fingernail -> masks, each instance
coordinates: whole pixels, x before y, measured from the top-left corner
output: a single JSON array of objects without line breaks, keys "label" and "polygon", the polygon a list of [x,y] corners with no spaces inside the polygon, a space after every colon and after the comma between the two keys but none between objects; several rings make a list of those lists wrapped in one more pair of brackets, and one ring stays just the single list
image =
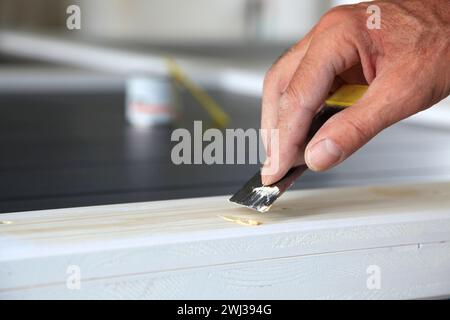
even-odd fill
[{"label": "fingernail", "polygon": [[270,176],[266,174],[269,172],[270,166],[270,158],[268,157],[264,163],[263,167],[261,169],[261,176],[262,184],[265,185],[270,182]]},{"label": "fingernail", "polygon": [[261,178],[261,181],[263,186],[266,186],[270,184],[270,180],[269,176],[264,176],[262,174]]},{"label": "fingernail", "polygon": [[333,140],[327,138],[318,142],[309,149],[306,155],[306,160],[308,165],[314,170],[321,170],[329,168],[336,164],[341,158],[343,154],[342,150],[339,148]]},{"label": "fingernail", "polygon": [[266,184],[267,186],[269,182],[270,184],[270,176],[266,175],[264,175],[261,171],[261,181],[262,185],[266,186]]}]

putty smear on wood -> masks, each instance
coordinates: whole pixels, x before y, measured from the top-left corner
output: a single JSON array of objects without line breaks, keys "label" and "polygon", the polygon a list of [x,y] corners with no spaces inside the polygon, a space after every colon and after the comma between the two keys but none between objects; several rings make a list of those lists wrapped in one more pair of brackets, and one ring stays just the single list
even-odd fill
[{"label": "putty smear on wood", "polygon": [[227,221],[236,223],[241,225],[248,226],[257,226],[262,224],[262,222],[257,220],[239,217],[233,216],[218,216],[221,218]]}]

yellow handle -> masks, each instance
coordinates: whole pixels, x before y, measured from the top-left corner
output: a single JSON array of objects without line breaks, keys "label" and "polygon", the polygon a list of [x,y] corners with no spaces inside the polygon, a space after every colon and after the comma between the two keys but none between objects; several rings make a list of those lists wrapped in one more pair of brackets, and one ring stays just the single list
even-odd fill
[{"label": "yellow handle", "polygon": [[358,101],[365,93],[369,87],[366,85],[343,85],[326,100],[326,106],[334,106],[347,107],[352,105]]}]

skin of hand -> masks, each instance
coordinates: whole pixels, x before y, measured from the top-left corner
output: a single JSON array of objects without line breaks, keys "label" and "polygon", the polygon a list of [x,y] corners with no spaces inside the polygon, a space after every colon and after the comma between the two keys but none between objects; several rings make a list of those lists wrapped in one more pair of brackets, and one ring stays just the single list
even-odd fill
[{"label": "skin of hand", "polygon": [[[450,94],[450,0],[394,0],[390,1],[376,1],[337,7],[326,13],[309,33],[279,58],[267,73],[264,81],[261,129],[278,129],[279,138],[278,153],[271,150],[270,135],[263,140],[266,150],[267,158],[262,170],[262,183],[269,186],[281,179],[291,167],[304,163],[314,171],[327,170],[347,158],[385,128],[435,104]],[[335,115],[326,122],[305,147],[305,140],[312,119],[329,95],[341,85],[346,84],[369,84],[368,92],[355,104]],[[370,15],[368,8],[371,4],[380,7],[380,29],[368,28],[367,21]]]}]

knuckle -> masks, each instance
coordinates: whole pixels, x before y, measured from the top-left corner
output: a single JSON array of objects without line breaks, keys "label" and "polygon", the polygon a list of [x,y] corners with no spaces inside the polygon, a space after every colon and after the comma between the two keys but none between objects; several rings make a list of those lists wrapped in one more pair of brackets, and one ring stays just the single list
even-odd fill
[{"label": "knuckle", "polygon": [[299,85],[290,85],[285,92],[282,97],[280,101],[280,110],[286,113],[287,117],[292,116],[292,112],[299,112],[310,115],[314,115],[315,111],[306,104],[305,101],[303,91]]},{"label": "knuckle", "polygon": [[350,14],[351,7],[347,5],[341,5],[343,6],[338,6],[331,9],[325,13],[321,19],[321,22],[340,22],[349,18]]},{"label": "knuckle", "polygon": [[289,76],[285,71],[284,73],[282,68],[277,63],[271,67],[266,73],[264,77],[263,84],[263,94],[267,94],[270,92],[275,92],[279,94],[282,94],[288,84],[290,80]]},{"label": "knuckle", "polygon": [[356,5],[342,5],[333,8],[326,12],[319,21],[318,25],[321,30],[326,29],[331,26],[340,25],[345,25],[349,31],[355,29],[353,28],[360,24],[359,14],[355,14],[362,10]]},{"label": "knuckle", "polygon": [[287,89],[285,93],[282,98],[282,101],[281,106],[286,109],[290,109],[291,110],[295,108],[296,109],[298,105],[299,107],[300,95],[300,91],[297,86],[293,85],[290,85]]},{"label": "knuckle", "polygon": [[274,67],[271,67],[266,73],[264,77],[264,79],[263,84],[264,88],[270,87],[275,81],[276,76],[275,73]]}]

